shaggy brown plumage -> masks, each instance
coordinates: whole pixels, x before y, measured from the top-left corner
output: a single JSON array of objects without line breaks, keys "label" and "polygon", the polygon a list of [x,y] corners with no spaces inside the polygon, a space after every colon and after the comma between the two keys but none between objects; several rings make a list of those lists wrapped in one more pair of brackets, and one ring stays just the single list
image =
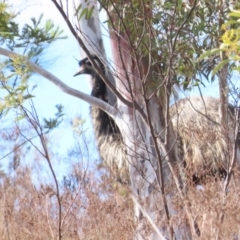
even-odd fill
[{"label": "shaggy brown plumage", "polygon": [[[172,120],[174,130],[178,135],[179,140],[178,140],[181,157],[182,158],[187,171],[186,171],[190,178],[193,176],[193,180],[197,182],[203,177],[207,175],[216,175],[214,176],[224,175],[229,166],[232,148],[234,129],[234,110],[233,106],[229,105],[228,118],[228,122],[227,126],[222,126],[221,123],[219,107],[219,100],[212,97],[189,97],[191,98],[179,100],[170,109],[170,113]],[[240,144],[238,140],[237,144],[239,149]]]},{"label": "shaggy brown plumage", "polygon": [[[174,130],[178,136],[178,141],[180,157],[183,161],[187,174],[189,178],[195,177],[195,182],[200,181],[203,176],[225,174],[230,161],[232,140],[234,123],[234,108],[229,104],[228,121],[228,126],[221,126],[219,110],[219,100],[211,97],[192,97],[180,100],[170,107],[170,114],[172,121]],[[122,137],[119,129],[112,118],[107,113],[96,107],[91,107],[91,115],[98,149],[103,162],[120,181],[125,182],[129,181],[126,156]],[[108,102],[107,86],[93,68],[87,57],[79,62],[80,70],[75,76],[81,74],[90,74],[92,77],[92,91],[91,95]],[[92,56],[95,61],[105,74],[104,66],[97,56]],[[238,147],[240,146],[238,141]]]}]

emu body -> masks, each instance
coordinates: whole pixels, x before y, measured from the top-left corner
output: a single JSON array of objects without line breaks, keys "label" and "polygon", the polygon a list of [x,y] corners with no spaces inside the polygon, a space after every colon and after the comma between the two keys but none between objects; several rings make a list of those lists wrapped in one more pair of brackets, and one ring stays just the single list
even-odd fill
[{"label": "emu body", "polygon": [[[235,125],[239,123],[234,121],[234,107],[229,104],[228,118],[228,122],[226,126],[222,126],[221,122],[219,108],[219,100],[212,97],[192,97],[187,99],[182,99],[175,103],[170,109],[170,113],[174,130],[178,136],[178,141],[180,156],[184,163],[187,175],[196,183],[197,183],[207,176],[213,176],[219,178],[224,177],[229,167],[232,154],[232,146],[234,137]],[[238,139],[236,143],[237,147],[237,161],[239,164],[239,152],[240,142]]]},{"label": "emu body", "polygon": [[[117,179],[123,182],[128,182],[128,178],[123,140],[119,129],[114,120],[105,112],[97,107],[91,106],[90,109],[94,131],[95,132],[96,144],[104,164],[111,172]],[[80,69],[74,76],[82,74],[87,74],[91,75],[92,87],[91,95],[104,101],[108,103],[107,90],[107,86],[93,68],[87,57],[79,62]],[[103,64],[97,56],[93,56],[94,61],[100,67],[104,74],[106,73],[105,68]]]},{"label": "emu body", "polygon": [[[229,166],[234,133],[234,108],[229,104],[228,120],[229,119],[227,126],[222,126],[219,111],[219,100],[211,97],[190,97],[192,98],[180,100],[170,107],[170,114],[173,125],[173,129],[178,137],[178,146],[180,155],[187,174],[187,178],[196,178],[195,182],[199,181],[202,177],[213,174],[217,175],[226,173]],[[101,157],[104,163],[111,171],[115,177],[122,182],[129,182],[127,163],[123,140],[119,128],[111,117],[105,112],[98,108],[93,106],[90,110],[98,149]],[[91,95],[108,103],[107,90],[107,86],[94,69],[87,57],[79,62],[80,70],[74,76],[82,74],[89,74],[92,78],[92,90]],[[105,75],[106,72],[104,66],[97,56],[93,56],[94,60],[102,70]],[[238,141],[236,146],[240,147],[240,141]],[[238,149],[238,157],[240,156]]]}]

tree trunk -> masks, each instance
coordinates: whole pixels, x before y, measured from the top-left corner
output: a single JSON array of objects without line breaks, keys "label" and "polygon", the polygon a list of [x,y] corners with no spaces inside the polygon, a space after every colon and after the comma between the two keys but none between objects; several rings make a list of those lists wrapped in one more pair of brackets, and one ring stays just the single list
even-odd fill
[{"label": "tree trunk", "polygon": [[[76,0],[74,4],[74,0],[73,2],[73,6],[74,10],[75,13],[78,7],[81,3],[81,8],[79,13],[85,9],[89,9],[94,8],[93,12],[90,18],[85,18],[85,16],[81,17],[80,21],[76,22],[76,25],[78,29],[78,33],[84,44],[87,48],[90,53],[92,54],[96,54],[107,67],[108,65],[108,61],[106,55],[106,54],[103,43],[101,28],[98,9],[97,6],[97,1],[95,0],[90,0],[86,1],[80,0]],[[113,106],[115,105],[117,100],[115,95],[111,92],[109,88],[108,89],[108,95],[109,103]],[[108,71],[107,74],[108,80],[114,84],[115,86],[115,80],[113,76],[111,71]],[[80,54],[82,58],[86,58],[86,54],[80,46]]]},{"label": "tree trunk", "polygon": [[[122,133],[127,150],[132,194],[136,197],[135,206],[135,219],[137,224],[136,235],[136,239],[163,239],[167,238],[172,239],[174,234],[178,239],[182,239],[185,228],[179,229],[170,224],[170,215],[174,213],[171,202],[171,195],[165,191],[165,187],[171,176],[169,165],[177,160],[177,153],[176,138],[173,131],[171,121],[165,119],[165,94],[161,95],[162,102],[152,93],[155,89],[151,89],[152,75],[151,73],[158,70],[156,67],[150,67],[149,60],[149,56],[143,57],[137,54],[133,56],[129,53],[133,52],[132,46],[129,40],[130,32],[118,31],[113,28],[110,32],[110,36],[114,60],[116,67],[116,83],[118,90],[122,92],[125,97],[139,105],[132,108],[125,105],[118,99],[118,108],[123,115],[122,124],[127,123],[122,128]],[[149,223],[148,219],[149,217],[159,231],[148,230]],[[111,20],[116,23],[118,21],[113,9],[110,14]],[[139,109],[144,109],[144,116],[139,113]],[[141,80],[145,77],[145,83]],[[165,141],[166,133],[168,141]],[[140,203],[142,210],[138,207]]]},{"label": "tree trunk", "polygon": [[[177,160],[176,136],[175,138],[170,121],[165,118],[166,104],[164,90],[161,98],[164,100],[160,102],[158,97],[154,93],[155,89],[151,91],[152,73],[157,71],[156,66],[151,67],[151,59],[149,59],[149,55],[143,56],[134,51],[132,43],[130,40],[131,36],[129,29],[120,30],[116,27],[119,20],[113,6],[109,14],[110,20],[113,24],[110,33],[111,45],[114,59],[115,67],[114,73],[116,81],[116,88],[121,94],[124,99],[132,103],[130,106],[126,104],[118,98],[117,103],[119,114],[115,116],[115,120],[120,129],[126,149],[131,185],[132,196],[134,200],[135,218],[137,225],[135,239],[173,239],[174,235],[179,239],[183,239],[183,234],[185,230],[182,226],[179,228],[172,225],[170,215],[174,213],[171,202],[171,194],[165,191],[165,187],[171,177],[171,163]],[[100,28],[98,18],[98,11],[95,9],[91,18],[87,20],[82,17],[79,24],[81,36],[90,52],[96,52],[97,54],[104,55],[103,45],[99,31],[93,31]],[[144,8],[151,18],[151,11],[147,5]],[[82,9],[84,9],[84,0],[79,0],[78,4],[82,3]],[[96,6],[96,2],[93,0],[90,5]]]}]

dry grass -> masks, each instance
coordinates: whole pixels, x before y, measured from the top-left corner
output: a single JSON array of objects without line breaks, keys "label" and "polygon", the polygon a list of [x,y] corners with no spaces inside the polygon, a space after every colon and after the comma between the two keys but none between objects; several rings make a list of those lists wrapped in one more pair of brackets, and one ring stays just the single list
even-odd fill
[{"label": "dry grass", "polygon": [[[12,170],[7,175],[0,173],[0,239],[37,239],[60,239],[109,240],[116,239],[123,240],[133,239],[135,228],[133,217],[133,204],[128,194],[128,187],[122,185],[111,178],[109,172],[101,173],[101,169],[86,170],[83,159],[87,158],[90,163],[91,158],[80,151],[75,151],[71,157],[77,157],[77,161],[68,160],[71,167],[66,177],[61,180],[52,176],[58,174],[54,164],[58,157],[48,149],[34,149],[34,151],[41,150],[43,154],[33,152],[32,166],[23,166],[23,162],[29,151],[25,147],[16,149],[12,153],[12,161],[9,165]],[[235,169],[234,175],[229,184],[227,194],[224,190],[223,181],[217,180],[209,174],[204,182],[204,191],[197,190],[195,185],[190,181],[184,193],[184,202],[179,196],[174,183],[170,181],[165,193],[172,197],[172,212],[170,222],[175,228],[180,225],[179,229],[187,228],[189,221],[189,217],[186,213],[186,203],[189,207],[192,218],[195,222],[195,229],[199,234],[198,239],[236,239],[240,234],[240,194],[239,175]],[[214,146],[216,151],[219,147],[215,142],[220,140],[217,135],[222,132],[214,131],[210,133],[211,138],[205,135],[206,131],[201,131],[197,134],[197,129],[188,129],[196,125],[189,124],[186,133],[195,134],[194,142],[189,140],[192,146],[203,146],[203,143]],[[2,135],[4,143],[0,148],[2,152],[8,148],[14,148],[21,136],[19,131],[15,130],[6,135],[5,131]],[[164,214],[159,214],[163,209],[158,209],[159,220],[156,224],[168,227],[168,223]],[[186,172],[187,179],[191,180],[191,176],[198,171],[204,174],[203,169],[199,168],[190,169],[190,163]],[[41,169],[47,167],[46,163],[50,164],[53,170],[49,171],[48,182],[43,177]],[[51,149],[51,141],[43,133],[39,138]],[[195,156],[199,160],[198,155],[186,150],[184,158]],[[152,231],[152,226],[146,223],[147,231]],[[225,156],[221,155],[220,159],[222,163]],[[216,163],[219,158],[215,155]],[[61,163],[58,158],[57,164]],[[24,128],[29,132],[29,128]],[[88,146],[86,141],[84,146]],[[45,163],[44,167],[40,164]],[[204,148],[200,149],[204,152]]]},{"label": "dry grass", "polygon": [[[32,178],[33,169],[29,167],[22,167],[20,164],[13,175],[2,175],[0,183],[0,239],[77,239],[92,240],[133,239],[135,227],[133,219],[133,205],[128,194],[128,188],[112,180],[107,173],[99,177],[99,169],[91,172],[80,173],[78,165],[73,165],[72,172],[62,181],[58,182],[60,190],[61,224],[61,230],[58,225],[59,217],[59,206],[56,195],[57,195],[54,184],[44,183],[44,179],[39,184],[33,183]],[[222,181],[217,181],[209,176],[208,180],[204,186],[204,191],[197,190],[195,186],[189,183],[185,197],[190,207],[193,218],[200,233],[199,239],[233,239],[239,236],[240,227],[240,191],[239,174],[235,171],[234,176],[229,185],[227,194],[224,194]],[[174,185],[169,185],[167,189],[167,193],[172,193],[173,199],[173,205],[176,214],[172,217],[171,221],[175,226],[180,224],[184,228],[188,223],[184,205],[177,194],[173,194],[176,191]],[[41,172],[39,172],[37,179],[41,179]],[[158,220],[162,222],[164,218]]]},{"label": "dry grass", "polygon": [[[31,240],[62,239],[66,240],[81,239],[87,240],[118,239],[132,239],[135,227],[133,220],[133,206],[125,188],[114,181],[106,171],[92,168],[88,170],[90,161],[92,160],[89,154],[89,149],[84,149],[80,146],[88,146],[87,141],[82,133],[76,137],[76,144],[77,148],[69,152],[68,159],[61,159],[58,154],[54,154],[53,150],[49,150],[56,142],[53,136],[49,136],[49,140],[45,134],[35,139],[35,144],[40,148],[31,148],[29,151],[28,145],[20,145],[23,140],[17,128],[12,128],[10,132],[2,131],[1,135],[3,140],[0,144],[0,149],[2,153],[11,153],[4,158],[5,163],[7,161],[8,173],[0,172],[0,239],[7,240],[27,239]],[[67,163],[68,167],[64,176],[60,178],[58,171],[58,165]],[[21,134],[25,134],[24,129],[29,134],[32,127],[27,127],[23,129]],[[49,149],[41,148],[41,144],[40,139]],[[16,146],[21,146],[13,151],[12,149]],[[51,165],[53,171],[49,170]],[[32,161],[28,160],[32,157]],[[28,155],[27,159],[24,158]]]},{"label": "dry grass", "polygon": [[0,239],[81,239],[132,239],[134,227],[133,220],[132,203],[127,195],[122,195],[115,192],[110,186],[107,178],[97,181],[93,179],[92,175],[86,176],[87,181],[80,183],[74,190],[62,185],[61,188],[61,203],[62,217],[61,228],[60,232],[58,227],[59,215],[59,209],[56,196],[56,192],[53,186],[45,184],[41,184],[37,187],[31,182],[31,169],[24,168],[19,168],[14,178],[5,178],[1,180],[0,191]]},{"label": "dry grass", "polygon": [[[185,195],[185,204],[188,204],[191,211],[191,215],[194,220],[195,226],[195,230],[198,234],[197,239],[202,239],[206,240],[213,239],[237,239],[240,235],[240,204],[239,206],[240,198],[240,184],[239,180],[240,174],[235,172],[234,176],[228,187],[228,192],[224,195],[224,180],[218,180],[214,177],[209,177],[201,189],[197,187],[193,184],[189,182],[187,192]],[[172,222],[174,226],[180,226],[182,228],[188,225],[189,220],[185,210],[184,205],[178,195],[174,195],[173,200],[173,204],[176,215],[172,217]],[[169,186],[168,192],[173,187],[174,186]]]}]

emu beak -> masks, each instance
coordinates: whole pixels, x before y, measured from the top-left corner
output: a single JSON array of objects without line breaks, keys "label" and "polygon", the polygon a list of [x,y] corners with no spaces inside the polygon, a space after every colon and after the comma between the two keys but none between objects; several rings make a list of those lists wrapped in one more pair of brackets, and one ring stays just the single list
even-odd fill
[{"label": "emu beak", "polygon": [[77,72],[73,75],[74,77],[81,74],[85,72],[85,67],[83,66],[81,66]]}]

